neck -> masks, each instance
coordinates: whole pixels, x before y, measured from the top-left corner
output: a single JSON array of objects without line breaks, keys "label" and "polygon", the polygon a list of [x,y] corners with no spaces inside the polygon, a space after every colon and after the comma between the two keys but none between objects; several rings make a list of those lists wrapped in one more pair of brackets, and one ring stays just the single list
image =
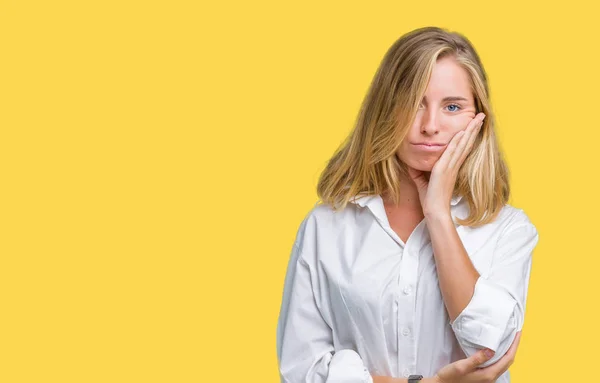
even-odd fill
[{"label": "neck", "polygon": [[401,176],[400,178],[399,187],[400,191],[399,202],[398,204],[394,204],[389,193],[384,193],[383,199],[386,205],[395,208],[400,208],[414,210],[422,210],[418,190],[416,185],[411,179],[406,176]]}]

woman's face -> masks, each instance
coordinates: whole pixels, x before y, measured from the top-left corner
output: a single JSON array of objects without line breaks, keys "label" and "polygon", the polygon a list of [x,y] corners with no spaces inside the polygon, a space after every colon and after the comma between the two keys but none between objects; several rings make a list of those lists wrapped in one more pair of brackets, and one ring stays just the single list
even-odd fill
[{"label": "woman's face", "polygon": [[[438,60],[435,64],[432,73],[424,98],[421,103],[414,123],[405,139],[399,148],[396,154],[400,160],[415,169],[430,172],[455,134],[465,129],[469,123],[476,115],[476,110],[468,74],[452,57],[448,56]],[[430,144],[439,144],[435,146],[417,145],[421,143]]]}]

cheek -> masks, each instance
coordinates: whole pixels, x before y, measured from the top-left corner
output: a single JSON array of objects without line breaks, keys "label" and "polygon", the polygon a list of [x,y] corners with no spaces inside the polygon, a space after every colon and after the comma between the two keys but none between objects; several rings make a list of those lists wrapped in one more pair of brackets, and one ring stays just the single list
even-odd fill
[{"label": "cheek", "polygon": [[407,147],[409,146],[406,141],[404,141],[397,150],[396,153],[397,156],[401,161],[406,162],[410,157],[410,149]]},{"label": "cheek", "polygon": [[468,125],[472,119],[472,118],[467,115],[460,115],[462,116],[457,116],[450,118],[444,119],[445,130],[453,134],[465,129]]}]

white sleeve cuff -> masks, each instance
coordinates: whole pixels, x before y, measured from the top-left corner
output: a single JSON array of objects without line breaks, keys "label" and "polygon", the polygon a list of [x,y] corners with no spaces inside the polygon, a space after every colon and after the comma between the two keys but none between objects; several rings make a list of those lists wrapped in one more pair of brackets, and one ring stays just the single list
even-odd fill
[{"label": "white sleeve cuff", "polygon": [[344,349],[334,353],[329,365],[329,374],[326,383],[373,383],[373,379],[368,370],[365,366],[362,359],[357,352],[351,349]]},{"label": "white sleeve cuff", "polygon": [[488,348],[495,351],[495,355],[481,366],[482,367],[495,363],[506,351],[503,343],[511,334],[515,336],[517,324],[515,317],[517,302],[503,289],[492,282],[480,276],[477,281],[472,299],[451,325],[464,352],[468,357],[482,348]]}]

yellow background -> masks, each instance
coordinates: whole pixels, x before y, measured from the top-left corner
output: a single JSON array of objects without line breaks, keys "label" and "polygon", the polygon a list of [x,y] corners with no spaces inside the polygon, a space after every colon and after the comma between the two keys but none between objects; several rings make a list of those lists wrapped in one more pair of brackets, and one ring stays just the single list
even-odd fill
[{"label": "yellow background", "polygon": [[462,32],[474,43],[488,72],[500,139],[511,170],[512,204],[525,210],[539,230],[540,242],[536,248],[524,332],[516,362],[511,369],[514,383],[573,381],[593,381],[599,340],[597,307],[598,277],[598,121],[598,9],[581,0],[564,3],[530,2],[334,2],[30,1],[2,1],[0,12],[0,192],[0,382],[278,382],[275,337],[285,270],[298,224],[316,200],[315,183],[328,158],[350,130],[368,86],[386,50],[404,32],[431,24]]}]

